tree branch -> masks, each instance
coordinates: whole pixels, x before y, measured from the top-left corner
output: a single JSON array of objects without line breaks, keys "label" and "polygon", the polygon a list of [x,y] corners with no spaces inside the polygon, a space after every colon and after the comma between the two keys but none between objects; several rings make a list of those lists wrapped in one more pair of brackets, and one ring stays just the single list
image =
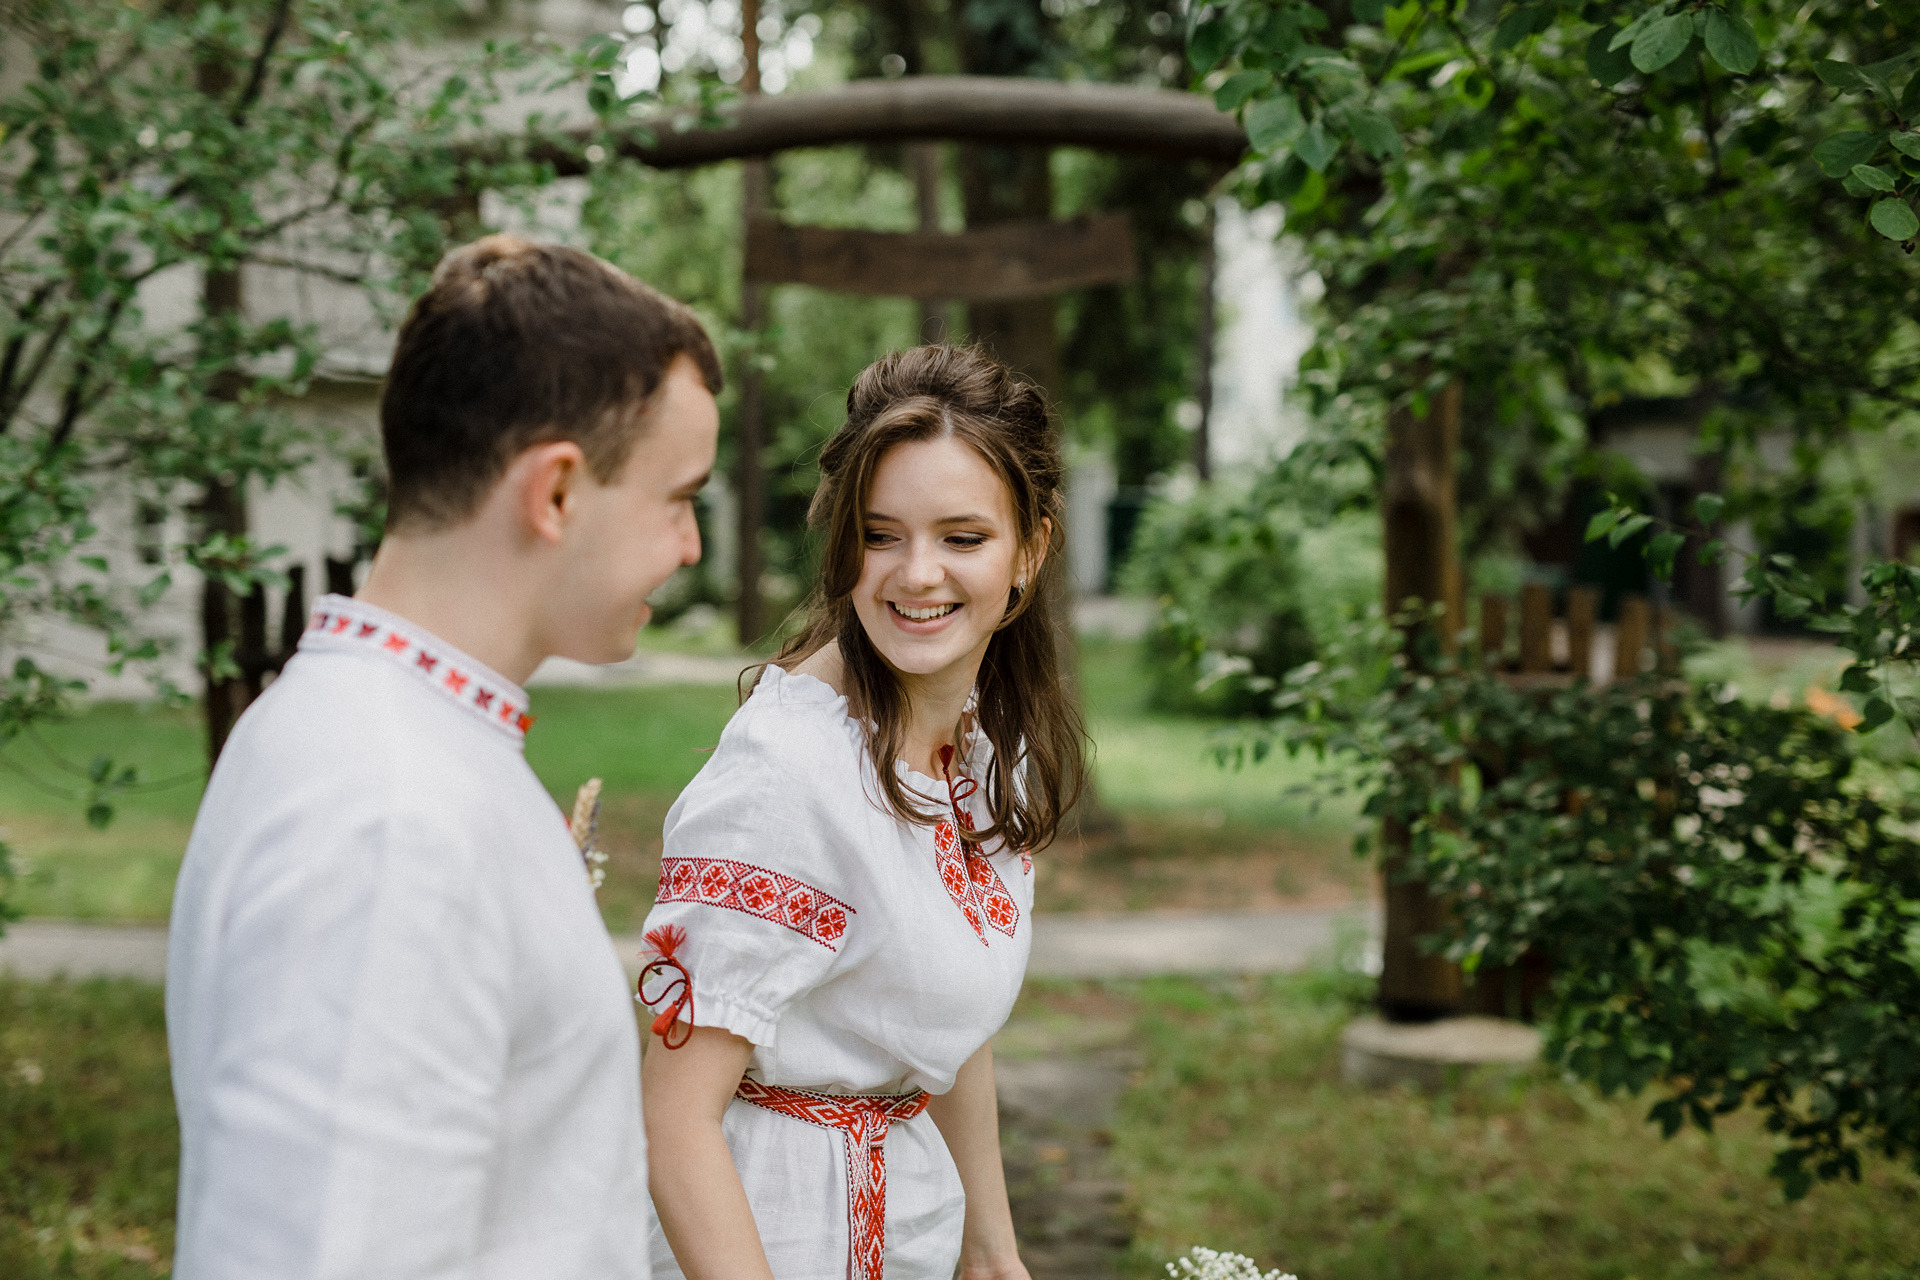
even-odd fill
[{"label": "tree branch", "polygon": [[270,59],[283,35],[288,19],[292,0],[279,0],[260,49],[252,65],[248,80],[234,107],[231,118],[236,128],[244,127],[249,110],[257,101],[263,89]]},{"label": "tree branch", "polygon": [[45,452],[49,456],[58,451],[70,437],[82,415],[97,399],[89,401],[88,392],[98,358],[110,340],[124,312],[129,295],[121,294],[112,299],[98,331],[88,343],[75,368],[63,397],[62,413],[51,435]]}]

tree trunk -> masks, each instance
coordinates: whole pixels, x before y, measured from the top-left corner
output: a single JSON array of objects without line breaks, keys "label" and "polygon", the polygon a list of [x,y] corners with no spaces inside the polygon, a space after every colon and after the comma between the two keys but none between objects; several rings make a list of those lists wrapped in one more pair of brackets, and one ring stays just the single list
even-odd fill
[{"label": "tree trunk", "polygon": [[[245,648],[242,602],[216,577],[208,576],[203,583],[201,615],[203,652],[210,659],[223,650],[230,657]],[[251,699],[245,677],[217,677],[208,669],[203,700],[209,765],[216,763],[234,723]],[[199,505],[202,535],[222,534],[243,538],[249,529],[243,484],[213,479],[206,482]],[[237,316],[242,307],[241,278],[238,270],[209,271],[204,282],[203,305],[208,318]],[[210,390],[211,398],[231,401],[238,396],[237,373],[229,372],[217,376]]]},{"label": "tree trunk", "polygon": [[[1431,643],[1450,653],[1462,616],[1460,570],[1457,551],[1456,466],[1460,434],[1461,386],[1456,380],[1431,400],[1424,415],[1399,407],[1390,413],[1382,499],[1385,529],[1386,606],[1393,615],[1410,605],[1423,610],[1438,602],[1445,607],[1438,636],[1422,634],[1424,624],[1409,627],[1406,638],[1409,660],[1419,662]],[[1416,939],[1445,925],[1446,905],[1429,894],[1423,883],[1398,879],[1409,848],[1409,831],[1397,822],[1384,822],[1381,834],[1386,921],[1378,1002],[1383,1015],[1394,1020],[1425,1020],[1461,1011],[1463,996],[1462,974],[1457,964],[1420,952]]]},{"label": "tree trunk", "polygon": [[[764,454],[766,435],[763,380],[757,367],[757,339],[765,320],[765,286],[744,279],[741,284],[740,327],[749,340],[737,373],[739,393],[736,409],[737,578],[736,623],[739,643],[746,647],[760,641],[768,628],[760,585],[764,568],[761,535],[766,517]],[[767,216],[771,205],[771,163],[763,158],[744,161],[742,175],[742,242],[755,219]],[[742,8],[743,72],[741,87],[746,96],[760,93],[758,20],[760,16],[760,0],[746,0]]]}]

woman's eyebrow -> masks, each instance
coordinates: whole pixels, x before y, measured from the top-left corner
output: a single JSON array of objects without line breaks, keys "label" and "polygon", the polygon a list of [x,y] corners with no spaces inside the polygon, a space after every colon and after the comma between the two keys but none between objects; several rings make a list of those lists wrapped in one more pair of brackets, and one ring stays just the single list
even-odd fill
[{"label": "woman's eyebrow", "polygon": [[[932,523],[939,526],[970,524],[991,524],[991,517],[974,514],[962,514],[938,519]],[[868,521],[903,524],[907,522],[881,512],[869,510],[865,517]]]}]

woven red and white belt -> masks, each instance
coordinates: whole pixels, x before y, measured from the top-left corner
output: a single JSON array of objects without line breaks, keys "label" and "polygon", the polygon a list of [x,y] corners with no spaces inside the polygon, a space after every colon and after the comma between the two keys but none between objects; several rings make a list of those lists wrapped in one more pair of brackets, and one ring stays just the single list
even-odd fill
[{"label": "woven red and white belt", "polygon": [[734,1097],[779,1114],[841,1132],[845,1146],[848,1170],[849,1280],[882,1280],[884,1255],[886,1196],[884,1140],[891,1122],[918,1116],[928,1106],[929,1096],[924,1090],[902,1095],[836,1095],[771,1086],[743,1077]]}]

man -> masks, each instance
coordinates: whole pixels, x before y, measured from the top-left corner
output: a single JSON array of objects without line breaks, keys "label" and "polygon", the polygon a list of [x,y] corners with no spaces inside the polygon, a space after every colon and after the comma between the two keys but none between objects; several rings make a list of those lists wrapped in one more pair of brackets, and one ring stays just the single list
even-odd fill
[{"label": "man", "polygon": [[653,589],[700,554],[693,504],[714,463],[720,371],[711,342],[689,311],[585,253],[495,235],[449,254],[402,328],[380,407],[390,489],[386,536],[358,596],[321,598],[295,658],[235,728],[208,786],[176,889],[166,1009],[183,1140],[175,1274],[181,1278],[644,1277],[646,1200],[634,1007],[564,819],[522,758],[527,676],[550,654],[598,664],[630,656]]}]

